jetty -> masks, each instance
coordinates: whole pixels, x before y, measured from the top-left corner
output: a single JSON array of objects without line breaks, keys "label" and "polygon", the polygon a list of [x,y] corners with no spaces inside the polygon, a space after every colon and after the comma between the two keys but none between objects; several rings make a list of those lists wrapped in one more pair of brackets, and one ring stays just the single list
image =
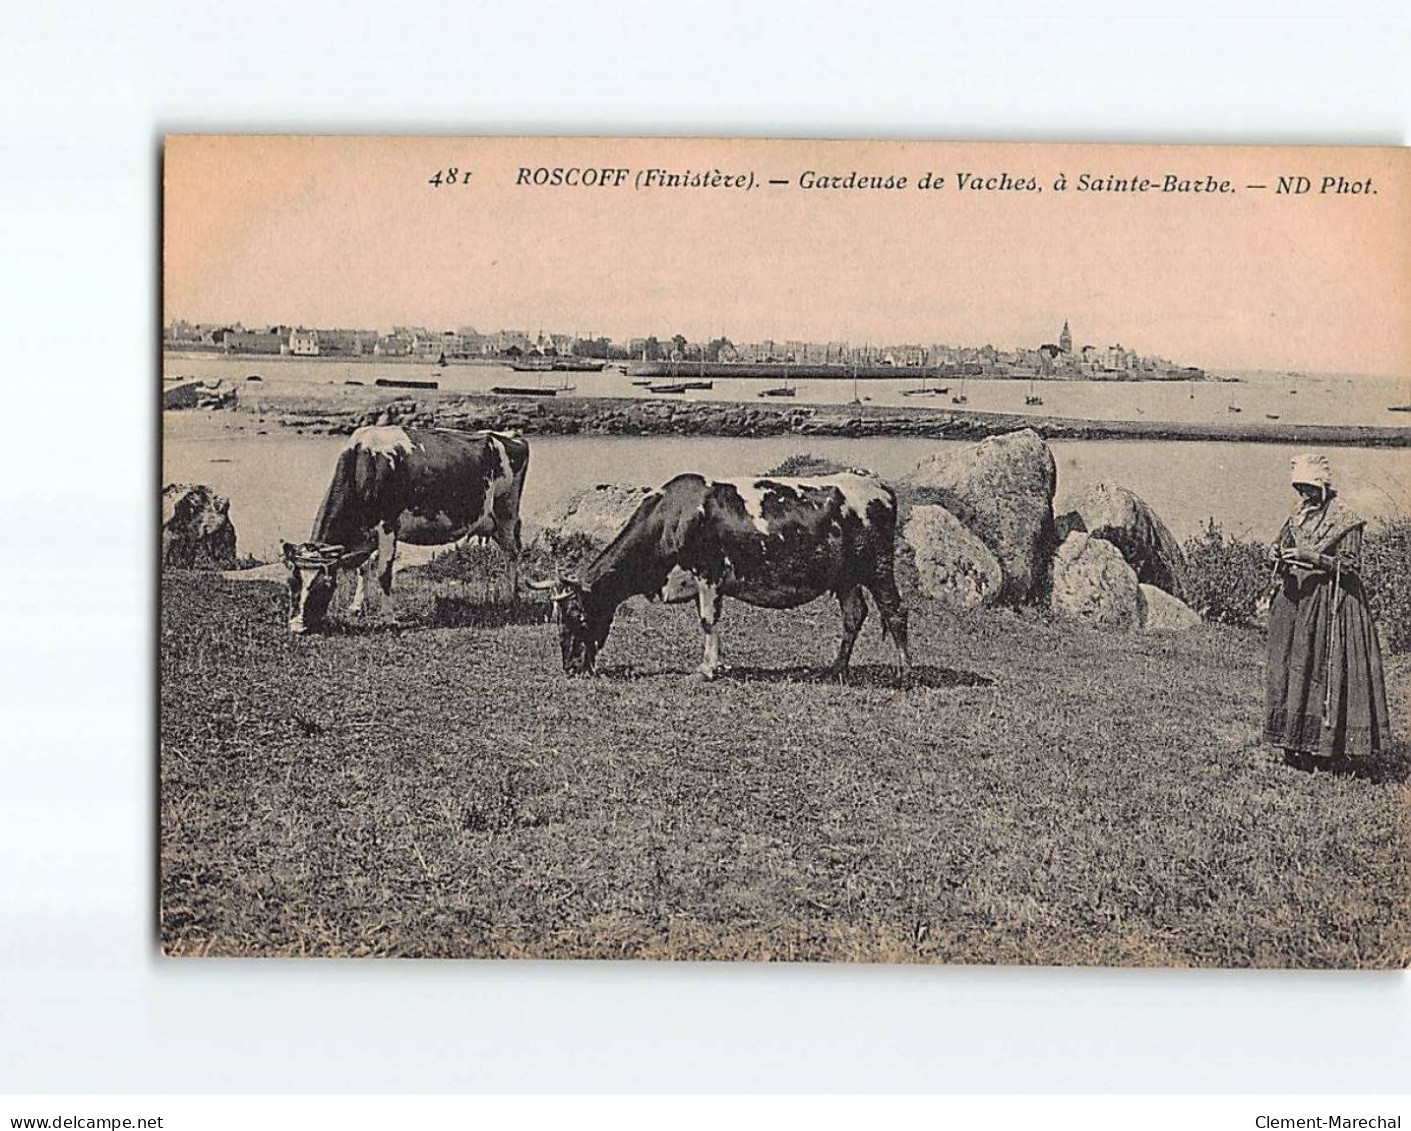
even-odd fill
[{"label": "jetty", "polygon": [[[409,400],[389,390],[340,388],[323,393],[317,388],[268,383],[239,387],[238,403],[227,405],[243,415],[273,416],[282,426],[346,434],[397,405],[415,405],[417,415],[433,417],[439,427],[514,430],[527,434],[760,436],[771,435],[862,437],[908,436],[967,440],[1031,427],[1047,440],[1210,441],[1317,447],[1411,448],[1411,426],[1300,424],[1249,412],[1204,422],[1152,420],[1144,416],[1125,420],[1067,418],[1034,411],[985,412],[937,404],[890,406],[874,404],[795,404],[791,398],[771,404],[763,400],[678,400],[670,406],[657,397],[592,397],[565,395],[557,389],[498,386],[494,394],[443,390]],[[167,409],[189,407],[183,403],[164,405]]]},{"label": "jetty", "polygon": [[[827,379],[838,380],[917,380],[923,382],[946,379],[979,378],[1024,381],[1034,379],[1033,371],[1002,364],[963,362],[928,365],[902,365],[881,363],[819,362],[731,362],[692,360],[639,361],[628,362],[625,371],[629,377],[681,379],[688,375],[715,378],[789,380]],[[1044,379],[1057,381],[1102,380],[1117,382],[1181,382],[1222,380],[1194,367],[1126,372],[1107,371],[1097,376],[1084,376],[1070,370],[1056,370]]]}]

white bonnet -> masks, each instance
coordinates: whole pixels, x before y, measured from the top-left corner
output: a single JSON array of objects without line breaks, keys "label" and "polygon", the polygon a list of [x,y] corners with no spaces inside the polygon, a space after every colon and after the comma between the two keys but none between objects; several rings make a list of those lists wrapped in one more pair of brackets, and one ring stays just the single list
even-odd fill
[{"label": "white bonnet", "polygon": [[1330,465],[1326,457],[1320,454],[1307,453],[1296,456],[1292,459],[1291,480],[1293,484],[1307,484],[1322,487],[1332,486],[1332,474]]}]

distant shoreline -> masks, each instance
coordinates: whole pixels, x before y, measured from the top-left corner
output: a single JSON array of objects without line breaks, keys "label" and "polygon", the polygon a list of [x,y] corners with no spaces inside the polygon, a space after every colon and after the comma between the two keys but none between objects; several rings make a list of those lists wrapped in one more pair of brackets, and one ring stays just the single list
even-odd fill
[{"label": "distant shoreline", "polygon": [[[358,355],[312,355],[232,352],[218,349],[173,348],[164,344],[162,351],[163,358],[242,361],[257,367],[259,363],[317,363],[333,365],[390,364],[407,364],[435,369],[440,367],[437,360],[419,356],[362,354]],[[445,367],[472,366],[506,366],[509,359],[476,357],[472,358],[448,358]]]},{"label": "distant shoreline", "polygon": [[[861,381],[886,380],[997,380],[1021,382],[1066,383],[1087,381],[1109,383],[1240,383],[1238,376],[1222,376],[1196,369],[1172,369],[1146,375],[1120,375],[1114,372],[1098,376],[1069,373],[1032,374],[986,370],[974,363],[913,366],[907,365],[820,363],[673,361],[649,361],[622,359],[582,359],[603,362],[606,372],[622,366],[629,377],[658,377],[665,380],[703,378],[779,381],[785,384],[811,380]],[[510,367],[525,359],[508,357],[447,357],[444,365],[424,356],[350,355],[311,355],[229,352],[219,349],[174,349],[163,345],[163,358],[216,359],[250,363],[253,368],[259,363],[390,364],[423,366],[434,370],[464,366]]]},{"label": "distant shoreline", "polygon": [[1225,422],[1110,421],[909,406],[768,404],[698,400],[670,402],[637,398],[573,397],[534,398],[458,392],[382,389],[366,386],[313,386],[306,389],[238,386],[236,408],[219,414],[241,431],[255,431],[257,420],[311,434],[348,434],[364,424],[383,423],[510,431],[528,435],[657,436],[756,436],[911,437],[971,440],[1027,428],[1050,440],[1129,440],[1202,441],[1375,448],[1411,448],[1411,427]]}]

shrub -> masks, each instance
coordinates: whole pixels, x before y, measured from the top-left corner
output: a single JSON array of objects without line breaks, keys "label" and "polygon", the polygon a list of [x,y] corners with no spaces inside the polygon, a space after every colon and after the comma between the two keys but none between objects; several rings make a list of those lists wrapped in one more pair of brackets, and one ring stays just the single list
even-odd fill
[{"label": "shrub", "polygon": [[[489,587],[502,584],[505,576],[507,560],[503,551],[492,542],[477,539],[458,544],[436,554],[419,571],[423,578],[433,581],[445,580]],[[543,542],[526,547],[520,563],[521,577],[549,575],[556,569],[563,573],[574,573],[597,555],[598,547],[582,534],[574,533],[560,538],[546,532]]]},{"label": "shrub", "polygon": [[419,569],[420,575],[429,581],[452,580],[468,584],[473,583],[488,584],[493,581],[502,581],[506,572],[506,556],[495,544],[476,538],[459,543],[437,553]]},{"label": "shrub", "polygon": [[1226,536],[1212,517],[1199,535],[1187,541],[1183,547],[1189,575],[1188,602],[1204,619],[1229,624],[1248,624],[1255,619],[1258,605],[1268,592],[1270,576],[1266,545]]},{"label": "shrub", "polygon": [[1400,653],[1411,651],[1411,516],[1402,515],[1382,522],[1365,533],[1362,576],[1368,590],[1373,615],[1381,629],[1383,641],[1391,652]]},{"label": "shrub", "polygon": [[584,533],[572,532],[565,535],[553,530],[545,530],[541,546],[537,545],[530,552],[535,568],[544,572],[551,572],[556,569],[563,574],[576,574],[597,557],[602,548]]},{"label": "shrub", "polygon": [[828,475],[851,470],[848,466],[834,460],[808,453],[802,453],[789,456],[779,464],[763,473],[768,476],[799,477]]}]

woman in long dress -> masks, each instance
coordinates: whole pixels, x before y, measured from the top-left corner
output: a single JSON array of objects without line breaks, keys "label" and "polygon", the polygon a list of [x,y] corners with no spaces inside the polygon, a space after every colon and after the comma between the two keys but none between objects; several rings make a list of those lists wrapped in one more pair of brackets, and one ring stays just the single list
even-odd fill
[{"label": "woman in long dress", "polygon": [[1283,525],[1271,551],[1275,587],[1269,613],[1266,705],[1264,735],[1267,742],[1283,748],[1288,761],[1310,768],[1340,759],[1377,755],[1390,741],[1389,718],[1379,642],[1359,574],[1364,521],[1337,497],[1326,457],[1307,454],[1293,459],[1292,484],[1301,497],[1300,506]]}]

